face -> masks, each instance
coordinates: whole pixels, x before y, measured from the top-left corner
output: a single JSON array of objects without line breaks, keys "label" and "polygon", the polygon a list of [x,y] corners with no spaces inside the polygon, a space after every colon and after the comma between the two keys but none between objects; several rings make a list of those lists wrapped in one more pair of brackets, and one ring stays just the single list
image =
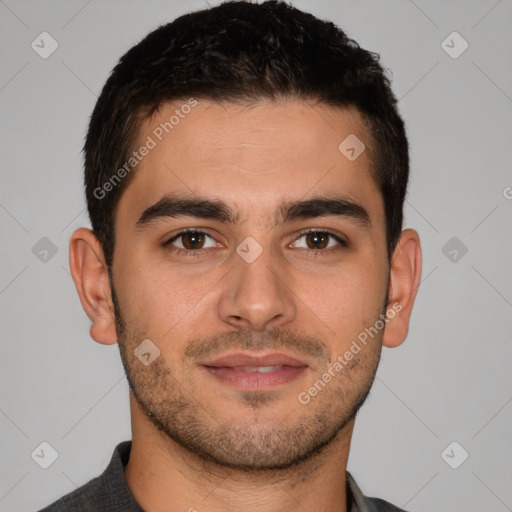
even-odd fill
[{"label": "face", "polygon": [[[256,469],[289,467],[316,454],[350,428],[356,412],[369,392],[380,358],[388,281],[383,200],[370,174],[368,149],[353,161],[337,148],[351,133],[368,146],[367,136],[359,113],[296,101],[273,103],[262,102],[249,107],[200,101],[194,108],[180,110],[180,104],[166,105],[142,126],[137,148],[153,140],[119,202],[115,222],[116,242],[112,270],[118,341],[130,386],[146,418],[171,439],[193,453],[224,466]],[[179,109],[181,119],[166,133],[161,126]],[[143,347],[141,360],[134,354]]]}]

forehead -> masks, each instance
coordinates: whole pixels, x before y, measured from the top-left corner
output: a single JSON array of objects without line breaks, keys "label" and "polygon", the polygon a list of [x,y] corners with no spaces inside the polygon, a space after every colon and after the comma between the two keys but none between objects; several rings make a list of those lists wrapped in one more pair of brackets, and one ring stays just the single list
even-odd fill
[{"label": "forehead", "polygon": [[127,221],[136,222],[136,216],[167,193],[206,194],[214,198],[222,198],[241,212],[243,221],[250,214],[271,217],[269,207],[283,201],[339,192],[366,206],[371,216],[382,217],[383,207],[380,194],[370,172],[369,150],[363,150],[357,158],[349,158],[369,144],[368,136],[361,116],[355,109],[342,109],[301,101],[260,102],[246,106],[230,103],[219,103],[203,100],[185,101],[164,104],[155,114],[141,125],[135,151],[145,146],[150,148],[137,165],[133,179],[121,197],[118,212]]}]

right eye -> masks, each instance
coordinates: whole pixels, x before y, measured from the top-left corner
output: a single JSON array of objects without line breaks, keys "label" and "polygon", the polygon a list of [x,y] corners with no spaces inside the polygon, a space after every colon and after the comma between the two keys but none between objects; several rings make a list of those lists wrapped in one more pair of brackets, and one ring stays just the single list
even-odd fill
[{"label": "right eye", "polygon": [[[171,251],[179,253],[184,253],[187,255],[199,255],[204,253],[203,249],[219,246],[218,243],[209,235],[205,232],[194,229],[188,229],[182,231],[164,243],[164,246],[170,249]],[[206,239],[210,239],[209,245],[204,246],[209,241]]]}]

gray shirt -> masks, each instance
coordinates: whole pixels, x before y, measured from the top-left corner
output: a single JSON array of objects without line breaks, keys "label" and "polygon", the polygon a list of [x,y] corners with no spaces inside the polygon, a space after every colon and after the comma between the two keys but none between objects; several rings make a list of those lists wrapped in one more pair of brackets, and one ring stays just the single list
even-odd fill
[{"label": "gray shirt", "polygon": [[[124,469],[129,459],[131,447],[131,441],[124,441],[117,445],[107,468],[102,474],[41,510],[41,512],[144,512],[131,493],[127,484],[124,473]],[[348,471],[346,477],[348,512],[406,512],[381,499],[365,497]]]}]

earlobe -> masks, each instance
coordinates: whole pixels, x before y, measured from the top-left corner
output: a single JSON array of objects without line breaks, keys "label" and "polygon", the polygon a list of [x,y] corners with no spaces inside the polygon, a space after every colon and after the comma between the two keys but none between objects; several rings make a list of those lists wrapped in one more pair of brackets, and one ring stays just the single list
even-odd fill
[{"label": "earlobe", "polygon": [[388,294],[388,303],[387,308],[389,321],[386,326],[383,341],[383,345],[390,348],[399,346],[407,337],[410,319],[415,298],[420,284],[422,265],[421,245],[418,233],[412,229],[406,229],[402,232],[393,255],[391,263]]},{"label": "earlobe", "polygon": [[91,337],[100,344],[113,344],[117,342],[117,336],[115,326],[115,318],[107,269],[101,245],[92,231],[86,228],[79,228],[71,236],[69,248],[69,261],[71,273],[84,311],[92,322],[90,333]]}]

